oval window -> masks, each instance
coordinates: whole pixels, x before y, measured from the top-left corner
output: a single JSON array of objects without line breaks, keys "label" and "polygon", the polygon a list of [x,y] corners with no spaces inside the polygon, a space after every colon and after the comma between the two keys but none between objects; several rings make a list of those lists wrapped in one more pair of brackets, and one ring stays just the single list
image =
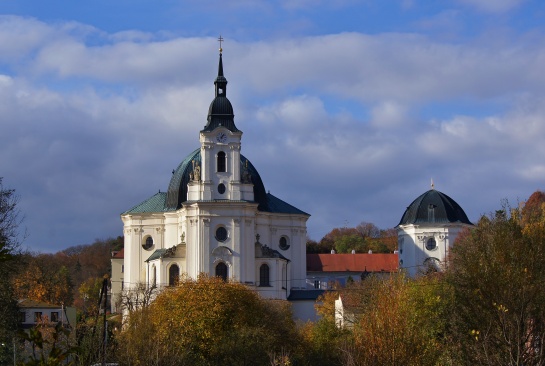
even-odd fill
[{"label": "oval window", "polygon": [[287,250],[290,246],[286,237],[282,236],[279,241],[279,245],[280,249],[285,250]]},{"label": "oval window", "polygon": [[218,191],[220,194],[224,194],[226,190],[226,188],[224,184],[222,183],[221,182],[218,186]]},{"label": "oval window", "polygon": [[215,236],[218,241],[222,242],[226,240],[227,238],[227,230],[224,228],[226,227],[220,227],[216,230],[216,234]]},{"label": "oval window", "polygon": [[153,239],[150,235],[149,237],[147,237],[144,244],[142,245],[143,249],[147,250],[151,249],[154,243],[153,244]]},{"label": "oval window", "polygon": [[437,248],[437,244],[435,239],[430,237],[426,243],[426,249],[429,250],[433,250]]}]

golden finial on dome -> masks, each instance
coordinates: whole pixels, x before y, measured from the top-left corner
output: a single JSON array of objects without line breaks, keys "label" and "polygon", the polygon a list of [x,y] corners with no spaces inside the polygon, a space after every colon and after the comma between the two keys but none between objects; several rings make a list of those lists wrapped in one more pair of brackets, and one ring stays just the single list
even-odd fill
[{"label": "golden finial on dome", "polygon": [[221,35],[220,35],[218,39],[218,41],[220,44],[219,52],[222,53],[222,43],[224,40]]},{"label": "golden finial on dome", "polygon": [[431,189],[433,190],[435,187],[433,180],[433,178],[431,178]]}]

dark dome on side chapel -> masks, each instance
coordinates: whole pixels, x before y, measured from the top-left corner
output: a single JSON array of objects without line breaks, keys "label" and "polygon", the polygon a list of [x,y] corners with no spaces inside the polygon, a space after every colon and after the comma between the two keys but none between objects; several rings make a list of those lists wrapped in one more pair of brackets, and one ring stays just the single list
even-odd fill
[{"label": "dark dome on side chapel", "polygon": [[[199,148],[188,155],[179,165],[174,171],[169,184],[165,205],[165,210],[176,210],[182,207],[182,203],[187,202],[187,186],[190,180],[190,173],[193,172],[193,160],[200,165],[201,161],[201,149]],[[241,172],[248,161],[248,171],[250,174],[254,192],[254,199],[258,204],[259,211],[269,211],[267,195],[264,185],[259,174],[250,161],[242,155],[240,156]]]},{"label": "dark dome on side chapel", "polygon": [[417,197],[407,208],[402,217],[398,225],[419,224],[462,223],[472,225],[462,207],[451,198],[445,194],[434,189],[432,189]]}]

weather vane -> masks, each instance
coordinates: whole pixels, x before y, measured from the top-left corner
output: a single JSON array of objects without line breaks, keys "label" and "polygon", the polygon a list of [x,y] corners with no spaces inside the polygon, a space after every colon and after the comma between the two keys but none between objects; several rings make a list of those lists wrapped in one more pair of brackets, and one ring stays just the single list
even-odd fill
[{"label": "weather vane", "polygon": [[221,54],[222,52],[222,43],[224,40],[221,35],[220,35],[218,39],[219,43],[220,43],[220,47],[219,50]]}]

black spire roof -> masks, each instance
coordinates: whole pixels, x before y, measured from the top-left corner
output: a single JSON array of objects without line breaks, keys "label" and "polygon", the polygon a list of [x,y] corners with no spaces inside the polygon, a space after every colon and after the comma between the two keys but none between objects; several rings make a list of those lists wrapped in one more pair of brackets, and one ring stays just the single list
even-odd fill
[{"label": "black spire roof", "polygon": [[215,86],[215,99],[211,102],[208,113],[207,123],[202,131],[212,131],[219,126],[223,126],[233,132],[239,131],[234,122],[234,114],[232,105],[226,96],[227,80],[224,76],[223,71],[222,53],[220,51],[218,70],[218,75],[214,82]]},{"label": "black spire roof", "polygon": [[407,208],[402,217],[398,225],[419,224],[461,223],[472,225],[464,211],[454,200],[445,194],[434,189],[432,189],[417,197]]}]

